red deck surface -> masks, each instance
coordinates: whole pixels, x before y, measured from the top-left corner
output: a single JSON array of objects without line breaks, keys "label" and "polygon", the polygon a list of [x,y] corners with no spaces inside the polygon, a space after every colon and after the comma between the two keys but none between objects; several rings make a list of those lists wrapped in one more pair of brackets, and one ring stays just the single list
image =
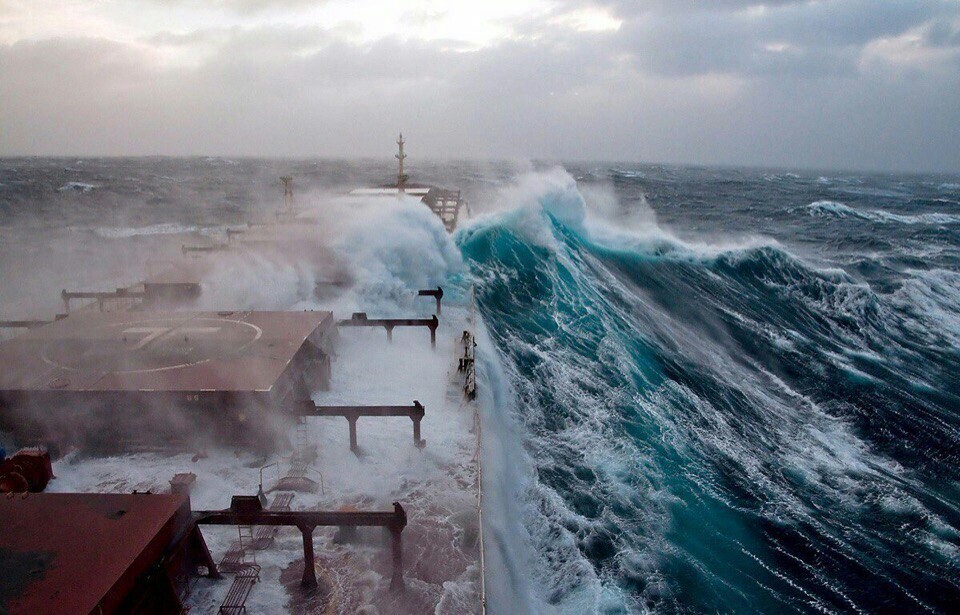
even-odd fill
[{"label": "red deck surface", "polygon": [[181,495],[53,494],[42,493],[0,498],[0,578],[0,611],[16,614],[89,614],[101,605],[106,613],[113,611],[126,596],[139,576],[156,563],[190,525],[190,510],[187,498]]},{"label": "red deck surface", "polygon": [[271,389],[308,337],[334,326],[331,312],[90,312],[75,314],[0,344],[0,393],[23,391],[84,391],[107,392],[151,391],[200,391],[263,392]]}]

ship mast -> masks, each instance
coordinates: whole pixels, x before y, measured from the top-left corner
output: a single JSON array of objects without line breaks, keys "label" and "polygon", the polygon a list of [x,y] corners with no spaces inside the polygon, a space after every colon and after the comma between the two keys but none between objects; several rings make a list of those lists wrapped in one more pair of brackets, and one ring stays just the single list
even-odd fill
[{"label": "ship mast", "polygon": [[398,192],[402,195],[405,191],[405,184],[408,176],[404,174],[404,160],[406,156],[403,149],[405,142],[401,132],[397,143],[399,147],[399,153],[394,156],[398,159],[398,171],[397,182]]},{"label": "ship mast", "polygon": [[285,211],[289,212],[293,210],[293,193],[292,184],[293,178],[290,176],[279,177],[284,187],[284,203]]}]

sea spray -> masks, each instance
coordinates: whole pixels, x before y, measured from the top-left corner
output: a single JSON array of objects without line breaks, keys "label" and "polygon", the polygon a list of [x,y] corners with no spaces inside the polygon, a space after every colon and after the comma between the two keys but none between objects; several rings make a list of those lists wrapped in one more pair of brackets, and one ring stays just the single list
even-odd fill
[{"label": "sea spray", "polygon": [[[936,480],[944,461],[944,442],[957,440],[957,415],[949,412],[956,387],[942,387],[950,376],[900,363],[895,369],[879,357],[921,354],[944,357],[935,349],[919,350],[911,334],[913,316],[899,304],[905,295],[880,295],[840,270],[814,267],[762,235],[722,247],[702,241],[681,241],[654,227],[632,238],[570,207],[584,200],[552,170],[546,176],[521,178],[504,196],[518,201],[459,233],[458,240],[477,284],[478,303],[509,381],[498,415],[520,426],[515,432],[534,470],[514,485],[528,540],[516,540],[505,560],[528,563],[533,584],[532,610],[587,611],[716,609],[771,610],[871,610],[895,603],[906,609],[939,608],[956,598],[956,563],[940,536],[957,536],[958,515]],[[948,317],[957,312],[948,286],[932,286],[924,282]],[[939,440],[935,453],[919,451],[905,443]],[[916,561],[896,557],[905,549],[924,554]],[[911,383],[924,377],[935,382],[924,391]],[[904,535],[889,529],[905,523],[913,529]]]}]

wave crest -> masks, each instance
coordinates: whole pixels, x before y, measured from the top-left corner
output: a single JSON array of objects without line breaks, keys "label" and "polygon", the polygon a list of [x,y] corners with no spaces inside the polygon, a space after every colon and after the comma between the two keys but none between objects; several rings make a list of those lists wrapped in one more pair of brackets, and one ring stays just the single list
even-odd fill
[{"label": "wave crest", "polygon": [[811,216],[818,217],[829,217],[844,218],[851,217],[881,223],[924,224],[937,225],[960,224],[960,215],[937,212],[931,212],[911,215],[897,214],[883,210],[859,210],[840,202],[823,200],[810,203],[807,208]]}]

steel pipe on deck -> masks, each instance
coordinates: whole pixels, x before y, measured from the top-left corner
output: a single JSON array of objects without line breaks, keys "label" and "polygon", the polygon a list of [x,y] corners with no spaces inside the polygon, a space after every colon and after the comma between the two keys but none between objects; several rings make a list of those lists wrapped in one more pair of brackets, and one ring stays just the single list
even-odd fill
[{"label": "steel pipe on deck", "polygon": [[356,424],[360,417],[409,417],[413,422],[413,437],[415,446],[422,449],[427,444],[421,437],[421,422],[425,415],[425,408],[419,401],[414,400],[413,404],[408,406],[396,405],[372,406],[320,406],[309,400],[305,400],[298,405],[297,412],[299,416],[343,417],[347,419],[349,426],[350,450],[355,453],[359,453]]},{"label": "steel pipe on deck", "polygon": [[181,250],[183,254],[196,253],[208,253],[220,251],[229,250],[230,246],[226,244],[215,244],[217,245],[205,246],[196,246],[182,245]]},{"label": "steel pipe on deck", "polygon": [[392,332],[395,327],[425,327],[429,328],[431,336],[431,346],[436,349],[436,333],[439,323],[437,316],[435,315],[428,319],[402,319],[398,318],[386,319],[371,319],[367,317],[366,313],[359,312],[353,314],[351,319],[339,320],[338,325],[342,327],[383,327],[387,330],[388,339],[392,342]]},{"label": "steel pipe on deck", "polygon": [[6,320],[4,321],[0,321],[0,328],[19,328],[30,329],[37,328],[49,324],[54,321],[38,320]]},{"label": "steel pipe on deck", "polygon": [[442,287],[439,286],[435,289],[418,290],[418,296],[431,296],[435,298],[436,304],[436,314],[437,316],[441,315],[441,301],[444,293]]},{"label": "steel pipe on deck", "polygon": [[8,320],[0,320],[0,328],[22,328],[29,329],[38,328],[52,323],[67,318],[68,314],[56,314],[54,320],[32,319]]}]

